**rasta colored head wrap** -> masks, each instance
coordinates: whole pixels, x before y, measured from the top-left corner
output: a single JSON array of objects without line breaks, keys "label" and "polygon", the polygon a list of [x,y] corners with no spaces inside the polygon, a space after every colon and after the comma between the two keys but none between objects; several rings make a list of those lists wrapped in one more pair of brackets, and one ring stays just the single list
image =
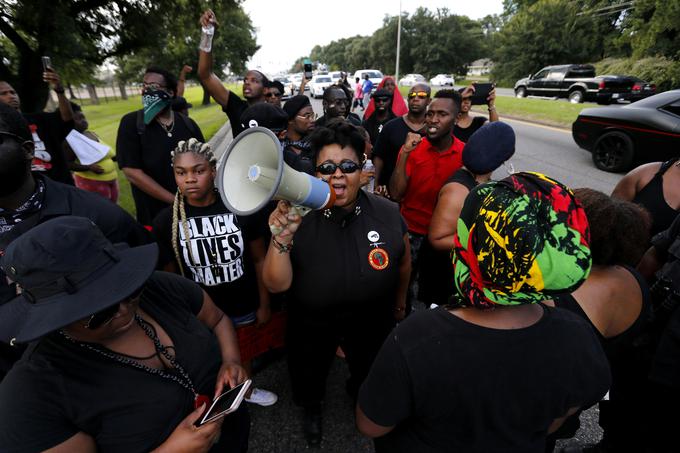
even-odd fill
[{"label": "rasta colored head wrap", "polygon": [[467,197],[458,222],[453,255],[454,281],[458,294],[458,305],[487,309],[500,305],[514,305],[535,303],[549,299],[556,293],[571,292],[583,282],[590,272],[591,260],[589,229],[585,212],[578,203],[570,189],[542,174],[522,172],[496,182],[492,182],[476,187]]}]

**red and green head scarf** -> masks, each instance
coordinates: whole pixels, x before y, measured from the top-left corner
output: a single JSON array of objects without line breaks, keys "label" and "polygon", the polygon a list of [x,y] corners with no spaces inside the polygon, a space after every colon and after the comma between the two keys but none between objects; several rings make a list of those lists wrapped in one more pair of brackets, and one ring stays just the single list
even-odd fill
[{"label": "red and green head scarf", "polygon": [[459,305],[487,309],[500,305],[530,304],[549,299],[555,294],[573,291],[586,279],[591,269],[590,237],[586,215],[570,189],[542,174],[522,172],[501,180],[478,186],[468,195],[458,221],[453,258],[454,273]]}]

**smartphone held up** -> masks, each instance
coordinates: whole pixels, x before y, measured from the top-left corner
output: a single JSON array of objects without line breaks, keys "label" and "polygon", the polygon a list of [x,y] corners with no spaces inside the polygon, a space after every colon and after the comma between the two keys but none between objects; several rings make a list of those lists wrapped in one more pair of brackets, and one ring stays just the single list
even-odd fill
[{"label": "smartphone held up", "polygon": [[475,90],[471,100],[472,105],[482,105],[487,104],[487,99],[492,91],[495,87],[495,83],[473,83]]}]

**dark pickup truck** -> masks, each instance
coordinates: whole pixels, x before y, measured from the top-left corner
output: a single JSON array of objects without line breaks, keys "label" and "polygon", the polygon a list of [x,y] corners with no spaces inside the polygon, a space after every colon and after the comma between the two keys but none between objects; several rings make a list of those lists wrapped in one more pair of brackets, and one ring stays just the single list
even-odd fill
[{"label": "dark pickup truck", "polygon": [[594,101],[604,105],[621,100],[636,100],[633,91],[634,86],[642,81],[633,77],[613,75],[596,76],[594,65],[560,65],[545,67],[532,76],[517,81],[514,88],[515,93],[517,97],[524,97],[530,95],[537,96],[567,98],[573,103],[580,103],[586,101]]}]

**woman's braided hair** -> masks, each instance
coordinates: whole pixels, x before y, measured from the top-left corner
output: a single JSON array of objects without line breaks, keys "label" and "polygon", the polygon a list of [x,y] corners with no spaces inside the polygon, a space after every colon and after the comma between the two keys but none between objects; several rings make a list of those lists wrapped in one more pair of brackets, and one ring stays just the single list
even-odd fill
[{"label": "woman's braided hair", "polygon": [[[189,231],[184,204],[184,197],[178,188],[176,192],[172,210],[173,215],[172,220],[172,245],[181,275],[185,276],[183,265],[179,250],[178,237],[180,222],[187,242],[189,237]],[[209,144],[201,142],[194,138],[188,140],[178,142],[177,146],[171,153],[171,159],[174,168],[176,156],[180,154],[191,153],[204,157],[213,168],[217,166],[217,160]],[[187,247],[190,264],[194,264],[195,262],[191,248],[187,243]]]}]

